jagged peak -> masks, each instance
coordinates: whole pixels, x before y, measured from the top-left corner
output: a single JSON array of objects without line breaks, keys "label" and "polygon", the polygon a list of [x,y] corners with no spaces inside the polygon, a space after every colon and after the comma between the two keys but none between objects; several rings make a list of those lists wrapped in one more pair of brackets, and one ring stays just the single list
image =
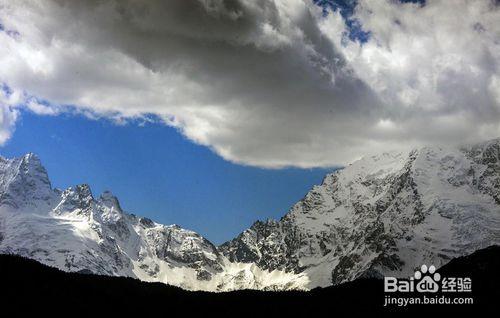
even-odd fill
[{"label": "jagged peak", "polygon": [[30,152],[20,157],[12,159],[12,163],[17,163],[17,169],[21,172],[25,174],[38,175],[38,176],[48,180],[48,175],[45,168],[42,164],[40,158],[34,153]]},{"label": "jagged peak", "polygon": [[15,161],[19,162],[24,161],[26,162],[31,161],[40,162],[40,160],[38,156],[34,153],[33,152],[29,152],[21,156],[12,158],[8,158],[3,156],[0,156],[0,160],[5,161]]},{"label": "jagged peak", "polygon": [[139,221],[143,226],[147,228],[151,228],[155,226],[155,222],[150,219],[146,217],[141,217],[139,220]]},{"label": "jagged peak", "polygon": [[49,179],[48,174],[45,168],[42,164],[41,161],[37,155],[31,152],[30,152],[22,156],[12,159],[5,159],[9,162],[11,162],[11,166],[18,177],[20,175],[28,176],[32,178],[41,180],[45,184],[51,188]]},{"label": "jagged peak", "polygon": [[93,198],[93,195],[90,186],[87,184],[79,184],[74,187],[74,191],[80,195],[85,197],[89,197]]},{"label": "jagged peak", "polygon": [[107,190],[106,190],[99,196],[99,201],[109,208],[112,208],[118,212],[123,212],[118,199],[111,191]]},{"label": "jagged peak", "polygon": [[40,158],[36,154],[32,152],[29,152],[23,156],[22,159],[26,162],[28,162],[41,163]]},{"label": "jagged peak", "polygon": [[111,203],[116,203],[118,202],[118,198],[110,191],[108,190],[104,190],[99,197],[99,200],[103,202],[104,203],[110,202]]},{"label": "jagged peak", "polygon": [[81,184],[73,187],[68,188],[62,192],[63,202],[74,206],[83,209],[89,207],[94,200],[89,184]]},{"label": "jagged peak", "polygon": [[275,227],[279,225],[279,221],[271,218],[267,218],[266,220],[258,220],[253,223],[250,227],[244,231],[259,231],[262,229],[270,227]]},{"label": "jagged peak", "polygon": [[6,204],[17,208],[36,201],[41,200],[48,201],[50,197],[54,194],[52,190],[48,175],[46,170],[42,165],[40,159],[33,153],[24,154],[26,155],[11,159],[2,158],[0,161],[0,194],[2,197],[0,204]]},{"label": "jagged peak", "polygon": [[15,162],[19,162],[20,166],[18,167],[31,168],[32,168],[44,173],[46,176],[47,174],[45,168],[42,164],[40,158],[34,153],[30,152],[20,157],[12,159]]}]

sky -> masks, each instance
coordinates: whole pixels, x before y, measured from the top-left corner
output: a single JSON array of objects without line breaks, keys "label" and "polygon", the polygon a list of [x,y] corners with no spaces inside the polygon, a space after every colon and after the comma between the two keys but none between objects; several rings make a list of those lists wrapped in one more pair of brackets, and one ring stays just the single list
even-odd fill
[{"label": "sky", "polygon": [[[399,151],[422,146],[473,142],[500,137],[500,3],[493,0],[445,0],[423,1],[373,0],[68,0],[0,0],[0,144],[4,152],[14,151],[21,141],[17,135],[30,134],[36,125],[48,122],[61,135],[93,134],[86,129],[75,132],[73,120],[84,125],[106,123],[124,149],[137,149],[137,139],[145,147],[159,151],[172,160],[186,147],[200,154],[187,171],[184,180],[192,180],[199,169],[213,160],[229,168],[218,186],[233,189],[225,195],[250,196],[229,180],[247,173],[256,191],[264,189],[272,177],[279,184],[297,182],[297,193],[303,193],[317,178],[316,171],[345,165],[365,155],[387,151]],[[82,177],[104,171],[111,178],[119,178],[138,155],[129,155],[118,165],[90,159],[85,173],[72,171],[80,166],[52,168],[55,174]],[[155,178],[153,172],[134,169],[128,183],[141,179],[140,172]],[[83,145],[65,150],[70,159],[82,153]],[[291,197],[278,205],[267,214],[285,210],[291,203]],[[160,187],[157,192],[143,194],[160,196],[176,187]],[[85,140],[92,145],[101,144],[98,134]],[[159,168],[157,164],[143,162],[145,169]],[[209,204],[200,199],[183,206]],[[238,203],[246,207],[259,203],[242,200]],[[161,136],[142,133],[161,129]],[[99,190],[106,183],[91,180]],[[53,158],[48,154],[45,160],[50,167]],[[267,201],[253,196],[254,201]]]},{"label": "sky", "polygon": [[234,237],[258,220],[270,218],[280,219],[291,206],[302,198],[313,185],[321,183],[323,176],[335,169],[300,169],[296,168],[280,169],[269,169],[245,166],[231,163],[223,159],[208,148],[195,144],[177,132],[175,128],[156,123],[118,125],[106,119],[92,120],[80,115],[40,116],[27,112],[22,114],[12,138],[0,150],[0,155],[12,158],[31,152],[38,155],[47,171],[53,187],[62,189],[82,183],[89,184],[96,199],[105,189],[117,196],[123,209],[130,213],[148,217],[161,224],[175,224],[196,231],[218,245]]}]

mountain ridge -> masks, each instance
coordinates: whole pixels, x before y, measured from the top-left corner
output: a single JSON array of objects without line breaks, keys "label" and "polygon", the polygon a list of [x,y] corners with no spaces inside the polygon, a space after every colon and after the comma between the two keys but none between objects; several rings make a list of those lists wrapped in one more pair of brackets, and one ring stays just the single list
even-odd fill
[{"label": "mountain ridge", "polygon": [[500,139],[461,147],[425,147],[406,153],[387,153],[365,157],[342,169],[326,175],[322,183],[314,187],[279,220],[257,221],[234,239],[218,246],[196,233],[173,225],[168,227],[123,211],[117,198],[108,190],[95,199],[89,186],[84,184],[62,190],[52,189],[47,172],[36,155],[30,154],[14,159],[0,158],[0,253],[12,253],[30,257],[68,271],[85,271],[114,276],[128,276],[147,281],[160,281],[186,288],[221,291],[246,288],[265,289],[308,289],[351,281],[360,277],[407,276],[422,263],[432,263],[439,267],[452,259],[493,244],[500,244]]},{"label": "mountain ridge", "polygon": [[221,251],[232,261],[253,261],[266,269],[283,269],[295,272],[307,272],[314,285],[323,286],[348,281],[360,276],[407,275],[420,263],[432,261],[435,265],[441,265],[451,258],[466,254],[500,240],[500,208],[497,200],[500,188],[499,157],[500,141],[497,139],[467,147],[457,148],[425,147],[405,154],[399,153],[366,157],[337,172],[327,175],[321,185],[316,186],[283,217],[278,221],[258,222],[233,240],[222,244]]},{"label": "mountain ridge", "polygon": [[[163,225],[146,218],[141,218],[123,211],[117,198],[108,190],[95,198],[89,185],[81,184],[62,190],[51,188],[47,173],[37,156],[31,153],[21,157],[12,159],[0,159],[0,198],[4,198],[0,202],[0,253],[17,254],[32,258],[67,271],[78,271],[115,276],[127,276],[134,277],[147,281],[158,281],[180,286],[187,289],[222,290],[245,288],[271,289],[282,288],[295,276],[284,273],[262,271],[251,264],[230,264],[219,252],[216,246],[199,234],[175,225]],[[291,288],[301,287],[292,281]]]}]

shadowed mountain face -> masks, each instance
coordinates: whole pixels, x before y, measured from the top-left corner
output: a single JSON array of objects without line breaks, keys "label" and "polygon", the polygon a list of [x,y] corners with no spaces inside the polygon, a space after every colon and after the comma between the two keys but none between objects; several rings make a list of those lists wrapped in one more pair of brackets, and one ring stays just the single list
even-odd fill
[{"label": "shadowed mountain face", "polygon": [[[440,312],[476,313],[481,309],[493,309],[500,295],[500,277],[497,273],[500,263],[500,247],[493,246],[476,252],[471,255],[454,259],[438,271],[442,276],[471,277],[473,285],[472,290],[467,296],[474,298],[474,304],[462,305],[413,305],[406,307],[391,306],[384,307],[383,281],[375,278],[361,279],[326,288],[319,288],[308,292],[292,291],[278,292],[245,290],[219,293],[187,291],[176,287],[158,283],[148,283],[129,278],[89,275],[65,272],[41,264],[32,260],[13,255],[0,255],[0,279],[3,291],[8,291],[2,299],[4,306],[16,309],[19,313],[35,309],[37,312],[66,313],[78,312],[91,314],[109,312],[116,314],[135,312],[145,314],[151,313],[188,315],[213,313],[222,316],[234,316],[243,312],[254,315],[310,314],[325,310],[337,313],[345,313],[397,311],[406,312],[422,311],[431,313]],[[458,293],[452,293],[445,296],[465,296]],[[427,294],[427,296],[439,297],[443,294]],[[422,295],[410,294],[417,297]]]},{"label": "shadowed mountain face", "polygon": [[384,275],[408,278],[420,264],[433,264],[439,267],[453,259],[500,242],[500,140],[455,148],[426,147],[407,153],[388,153],[364,158],[326,177],[321,185],[316,186],[280,220],[259,221],[234,239],[218,247],[196,233],[173,225],[162,225],[123,211],[117,199],[108,191],[96,198],[88,185],[80,185],[63,190],[52,189],[47,173],[36,156],[31,154],[15,159],[0,158],[0,253],[18,254],[67,271],[131,277],[145,281],[166,283],[192,290],[225,291],[239,289],[279,290],[306,289],[343,283],[362,277],[380,277]]}]

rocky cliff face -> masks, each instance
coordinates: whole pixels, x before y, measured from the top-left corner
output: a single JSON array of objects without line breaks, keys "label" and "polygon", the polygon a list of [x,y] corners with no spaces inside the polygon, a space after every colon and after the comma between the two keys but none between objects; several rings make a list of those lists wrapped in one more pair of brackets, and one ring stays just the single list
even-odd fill
[{"label": "rocky cliff face", "polygon": [[276,269],[306,274],[310,280],[308,287],[331,285],[351,280],[357,277],[389,274],[399,276],[409,276],[415,267],[423,263],[432,263],[440,267],[451,259],[500,242],[500,142],[495,140],[458,149],[431,147],[415,150],[407,154],[383,154],[362,159],[343,169],[326,176],[322,184],[315,187],[279,221],[258,222],[234,239],[222,245],[219,250],[232,261],[254,262],[263,269]]},{"label": "rocky cliff face", "polygon": [[315,187],[280,220],[259,221],[234,239],[218,247],[196,233],[173,225],[167,226],[124,212],[117,199],[108,191],[96,198],[88,185],[80,185],[63,190],[52,189],[46,171],[33,153],[17,159],[0,159],[0,253],[20,254],[68,271],[81,271],[109,275],[134,277],[147,281],[160,281],[190,289],[225,290],[248,288],[268,289],[310,288],[341,283],[362,276],[378,276],[383,275],[410,276],[414,268],[424,263],[440,267],[451,259],[500,242],[500,140],[495,140],[459,148],[426,147],[407,153],[388,153],[364,158],[344,168],[326,176],[322,184]]}]

